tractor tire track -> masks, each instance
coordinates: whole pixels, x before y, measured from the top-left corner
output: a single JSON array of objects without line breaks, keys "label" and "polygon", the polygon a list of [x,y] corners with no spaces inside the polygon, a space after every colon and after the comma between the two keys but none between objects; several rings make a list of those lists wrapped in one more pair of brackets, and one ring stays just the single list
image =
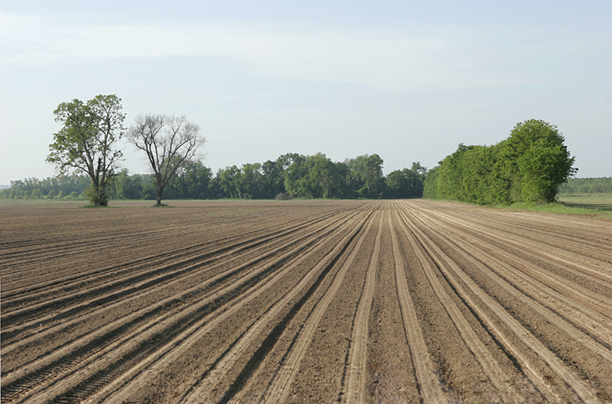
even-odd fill
[{"label": "tractor tire track", "polygon": [[7,403],[154,403],[417,402],[598,403],[612,400],[612,222],[425,200],[391,201],[184,202],[175,209],[134,209],[82,210],[58,205],[52,209],[24,206],[0,211],[0,246],[2,367],[1,400]]},{"label": "tractor tire track", "polygon": [[354,320],[351,338],[351,342],[346,373],[343,400],[348,403],[365,403],[365,397],[366,374],[367,352],[366,348],[368,337],[368,325],[376,282],[376,273],[379,265],[379,261],[381,240],[384,215],[380,213],[379,223],[375,239],[374,250],[371,256],[370,261],[366,275],[366,281],[361,298],[358,305],[356,316]]},{"label": "tractor tire track", "polygon": [[406,215],[404,211],[400,211],[400,215],[403,219],[400,226],[418,257],[432,287],[445,308],[469,349],[481,365],[485,373],[499,392],[505,402],[520,403],[521,400],[517,393],[512,387],[506,376],[502,371],[498,363],[475,333],[450,297],[442,286],[435,272],[436,269],[443,271],[442,267],[433,268],[422,250],[427,251],[428,255],[432,258],[430,250],[417,229],[411,221]]},{"label": "tractor tire track", "polygon": [[[267,390],[258,395],[253,395],[251,391],[248,399],[254,402],[277,403],[285,402],[288,398],[292,381],[299,370],[300,363],[312,338],[314,332],[319,323],[320,319],[328,308],[332,300],[337,294],[345,279],[347,273],[351,267],[361,248],[366,236],[370,231],[373,223],[372,219],[368,224],[366,230],[360,237],[354,247],[336,275],[331,285],[309,315],[298,336],[285,355],[286,358],[281,367],[277,369],[275,378],[271,382]],[[234,396],[229,402],[232,403],[240,403],[245,401],[246,392],[251,387],[247,384],[244,389]],[[257,376],[256,372],[250,380],[254,380]]]},{"label": "tractor tire track", "polygon": [[[424,247],[428,250],[431,257],[437,262],[438,266],[462,297],[487,325],[496,336],[523,366],[530,373],[531,379],[549,399],[554,398],[556,402],[558,398],[549,384],[545,382],[542,376],[533,371],[534,366],[530,364],[526,356],[502,333],[495,326],[495,322],[486,311],[481,308],[481,304],[492,310],[498,318],[504,322],[513,332],[518,337],[543,359],[576,394],[586,403],[599,403],[597,395],[575,374],[566,367],[563,362],[544,346],[530,331],[526,329],[500,306],[499,303],[485,293],[450,259],[444,254],[440,248],[419,229],[414,225],[413,221],[420,222],[413,213],[409,212],[411,220],[405,217],[406,222]],[[462,282],[483,303],[479,304],[464,288]],[[460,278],[462,283],[458,282]]]},{"label": "tractor tire track", "polygon": [[[132,328],[146,320],[152,318],[150,322],[132,331],[129,335],[143,337],[143,332],[164,319],[159,312],[165,307],[171,307],[178,302],[184,307],[188,302],[183,301],[187,295],[191,298],[198,296],[198,291],[207,291],[209,285],[221,278],[227,277],[227,273],[222,273],[205,284],[196,286],[179,296],[174,296],[163,301],[152,307],[148,307],[132,314],[126,318],[120,318],[92,335],[88,335],[84,340],[80,341],[80,348],[76,349],[73,344],[69,347],[64,348],[54,355],[50,355],[45,358],[46,366],[39,364],[40,370],[41,378],[47,378],[65,363],[69,362],[73,365],[78,362],[75,354],[86,355],[79,358],[81,362],[86,359],[95,360],[91,356],[101,342],[107,345],[107,349],[95,354],[102,357],[103,353],[117,348],[109,342],[116,340],[120,343],[126,336],[118,333],[118,330],[125,333],[128,325]],[[217,291],[212,296],[206,295],[198,300],[183,313],[182,317],[187,318],[219,299],[226,299],[240,294],[240,284],[246,284],[256,277],[268,267],[268,271],[274,269],[280,261],[288,259],[319,240],[319,235],[311,235],[310,240],[304,245],[296,247],[292,250],[262,267],[259,271],[248,272],[246,277],[221,289],[221,292]],[[25,373],[15,372],[3,377],[3,393],[5,388],[16,390],[16,385],[21,385],[23,390],[24,384],[31,385],[40,384],[39,378],[33,377],[30,366]],[[236,268],[232,268],[231,272],[240,272],[243,268],[247,268],[256,264],[266,256],[272,256],[285,247],[281,246]],[[165,316],[172,316],[177,317],[177,315],[171,313]],[[3,395],[3,399],[10,397]],[[352,223],[349,218],[348,224]]]},{"label": "tractor tire track", "polygon": [[[440,385],[440,382],[434,371],[434,366],[429,356],[427,347],[422,334],[412,299],[408,289],[402,255],[400,251],[395,228],[391,219],[391,214],[389,211],[389,225],[391,232],[397,289],[398,299],[400,303],[404,330],[412,357],[412,361],[420,388],[420,392],[423,402],[427,403],[442,404],[448,402],[449,398],[445,395]],[[401,221],[396,210],[395,217],[397,222]]]},{"label": "tractor tire track", "polygon": [[[329,273],[338,259],[343,255],[351,242],[370,219],[369,216],[362,221],[334,248],[330,254],[309,272],[307,276],[303,277],[297,285],[262,316],[236,344],[230,352],[229,351],[188,396],[184,398],[181,402],[188,404],[196,403],[200,401],[208,402],[228,400],[227,393],[232,394],[232,386],[229,391],[220,397],[212,398],[216,387],[236,363],[239,357],[244,354],[259,332],[275,318],[281,314],[289,302],[296,299],[308,287],[307,291],[278,324],[269,335],[277,338],[294,313],[300,308],[303,303],[314,291],[324,276]],[[245,369],[251,371],[249,367],[258,366],[254,362]],[[262,344],[262,348],[272,342],[266,340],[267,344]],[[309,286],[313,279],[317,279],[313,285]],[[258,362],[262,361],[254,356]]]}]

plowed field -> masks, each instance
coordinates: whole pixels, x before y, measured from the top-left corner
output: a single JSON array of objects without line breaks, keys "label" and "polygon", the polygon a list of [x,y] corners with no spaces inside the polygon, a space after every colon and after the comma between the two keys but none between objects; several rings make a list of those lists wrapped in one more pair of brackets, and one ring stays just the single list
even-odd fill
[{"label": "plowed field", "polygon": [[173,208],[124,207],[109,209],[80,209],[70,205],[12,206],[0,208],[2,403],[334,403],[473,403],[612,402],[612,222],[586,218],[485,208],[452,203],[415,200],[395,201],[182,202]]}]

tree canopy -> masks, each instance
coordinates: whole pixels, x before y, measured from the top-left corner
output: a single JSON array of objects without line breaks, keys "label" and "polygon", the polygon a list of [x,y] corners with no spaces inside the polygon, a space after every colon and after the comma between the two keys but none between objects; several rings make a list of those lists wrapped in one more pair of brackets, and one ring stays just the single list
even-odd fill
[{"label": "tree canopy", "polygon": [[555,126],[541,120],[529,120],[516,125],[507,139],[493,146],[467,146],[460,144],[457,150],[440,162],[438,167],[431,170],[425,182],[424,197],[436,199],[451,199],[480,204],[507,204],[517,202],[542,203],[554,201],[560,186],[578,171],[573,166],[574,160],[564,144],[564,138]]},{"label": "tree canopy", "polygon": [[601,177],[599,178],[569,178],[568,181],[559,188],[559,194],[612,194],[612,177]]},{"label": "tree canopy", "polygon": [[[206,141],[200,134],[200,127],[182,117],[150,114],[137,116],[128,133],[128,140],[137,148],[145,152],[151,168],[151,175],[130,175],[126,169],[117,172],[122,153],[114,144],[123,136],[125,115],[121,111],[121,100],[115,95],[99,95],[86,102],[78,100],[60,104],[54,112],[56,121],[64,125],[55,135],[47,160],[59,167],[60,177],[40,181],[33,178],[12,182],[10,189],[0,190],[0,197],[21,198],[46,198],[81,197],[84,193],[78,191],[84,180],[73,172],[82,172],[88,176],[91,186],[88,195],[94,205],[107,205],[109,196],[120,199],[155,198],[160,206],[163,192],[170,198],[284,199],[293,197],[306,198],[417,198],[448,199],[480,204],[509,204],[515,202],[545,203],[554,201],[561,186],[578,171],[557,127],[541,120],[529,120],[516,124],[507,139],[491,146],[459,145],[456,151],[439,162],[430,172],[417,161],[410,167],[383,175],[383,160],[378,154],[362,155],[336,163],[322,153],[311,155],[288,153],[262,163],[246,163],[241,166],[234,165],[219,169],[215,175],[196,158],[197,149]],[[610,189],[597,182],[597,189]]]},{"label": "tree canopy", "polygon": [[49,146],[50,152],[46,160],[56,165],[62,175],[72,170],[77,170],[85,173],[91,178],[91,191],[89,195],[91,201],[94,205],[105,206],[108,202],[106,191],[107,186],[117,167],[118,162],[122,156],[122,152],[116,148],[116,144],[121,138],[124,130],[123,123],[126,114],[122,113],[121,100],[115,95],[99,95],[85,103],[77,99],[70,102],[61,103],[54,112],[56,121],[62,123],[63,127],[54,136],[54,142]]}]

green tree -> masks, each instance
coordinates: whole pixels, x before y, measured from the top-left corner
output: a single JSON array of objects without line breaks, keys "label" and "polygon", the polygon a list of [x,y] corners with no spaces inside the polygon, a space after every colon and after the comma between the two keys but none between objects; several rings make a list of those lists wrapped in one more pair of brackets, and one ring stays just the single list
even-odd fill
[{"label": "green tree", "polygon": [[518,160],[518,165],[523,178],[521,194],[523,201],[534,202],[554,202],[560,185],[566,181],[569,175],[573,175],[573,171],[572,167],[574,158],[568,158],[568,154],[564,146],[558,145],[550,147],[544,146],[537,142],[524,153]]},{"label": "green tree", "polygon": [[507,187],[506,199],[510,202],[530,202],[541,203],[554,201],[559,187],[570,177],[578,171],[573,166],[574,160],[564,143],[564,138],[555,125],[550,124],[544,121],[532,119],[517,124],[513,129],[509,137],[498,145],[499,149],[497,172],[498,181]]},{"label": "green tree", "polygon": [[222,192],[222,196],[227,197],[234,199],[238,198],[238,199],[242,198],[242,190],[240,186],[240,177],[242,174],[241,169],[234,165],[224,169],[220,169],[217,173],[216,177],[218,186]]},{"label": "green tree", "polygon": [[372,155],[367,155],[359,156],[353,160],[352,172],[354,172],[353,176],[357,178],[360,185],[357,192],[360,197],[373,199],[374,198],[380,198],[384,189],[384,177],[382,172],[383,162],[379,155],[374,154]]},{"label": "green tree", "polygon": [[282,162],[278,160],[274,161],[268,160],[262,164],[263,186],[263,198],[270,199],[275,198],[278,194],[286,192],[284,184],[284,171]]},{"label": "green tree", "polygon": [[56,122],[61,122],[63,126],[60,131],[54,134],[54,142],[49,146],[50,152],[46,160],[51,163],[55,164],[62,174],[74,169],[86,173],[91,180],[91,191],[88,196],[92,204],[98,206],[105,206],[109,203],[106,190],[110,180],[114,174],[118,163],[122,156],[122,152],[116,148],[116,143],[121,139],[124,130],[123,123],[126,114],[122,113],[121,99],[114,95],[99,95],[85,103],[77,99],[60,104],[54,112]]},{"label": "green tree", "polygon": [[339,197],[343,186],[343,177],[338,165],[334,163],[322,153],[312,156],[313,163],[309,174],[311,182],[317,188],[315,192],[319,195],[325,198],[330,198]]},{"label": "green tree", "polygon": [[189,161],[185,165],[175,178],[170,184],[176,188],[178,197],[192,199],[206,199],[210,197],[209,192],[209,187],[212,176],[212,172],[211,169],[203,165],[202,161]]},{"label": "green tree", "polygon": [[130,176],[128,169],[122,169],[120,173],[114,177],[112,184],[113,194],[112,196],[117,199],[140,199],[142,196],[142,192],[143,188],[141,184],[141,176],[137,175]]},{"label": "green tree", "polygon": [[437,180],[437,187],[436,192],[437,198],[444,199],[448,199],[463,200],[463,160],[468,151],[470,146],[465,146],[464,144],[460,144],[455,152],[439,162],[440,165]]},{"label": "green tree", "polygon": [[564,139],[555,126],[540,120],[529,120],[516,125],[507,139],[493,146],[467,146],[460,144],[456,152],[444,159],[434,173],[430,173],[425,183],[425,196],[443,199],[451,199],[480,204],[527,202],[540,203],[553,202],[560,186],[577,171],[573,166],[574,161],[564,144]]},{"label": "green tree", "polygon": [[290,195],[309,198],[316,197],[310,177],[310,170],[312,163],[307,156],[294,153],[290,153],[279,157],[279,159],[284,168],[284,175],[285,179],[284,184],[286,191]]},{"label": "green tree", "polygon": [[237,185],[240,189],[241,197],[247,199],[257,199],[262,198],[263,193],[264,181],[260,163],[256,163],[252,164],[243,164]]},{"label": "green tree", "polygon": [[418,198],[422,197],[423,191],[423,183],[427,170],[418,163],[413,163],[412,168],[410,169],[396,170],[390,173],[386,178],[386,188],[384,194],[385,198],[395,199],[412,198]]}]

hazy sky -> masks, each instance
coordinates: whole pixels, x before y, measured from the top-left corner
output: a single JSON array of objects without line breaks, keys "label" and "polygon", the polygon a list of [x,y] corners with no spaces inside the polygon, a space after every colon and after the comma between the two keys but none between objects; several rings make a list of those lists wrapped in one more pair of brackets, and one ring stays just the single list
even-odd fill
[{"label": "hazy sky", "polygon": [[[488,145],[504,140],[517,123],[534,117],[557,125],[577,163],[579,177],[612,176],[612,0],[424,1],[277,1],[160,1],[0,0],[0,185],[21,178],[55,176],[56,170],[44,161],[54,133],[61,129],[52,112],[61,103],[76,98],[86,101],[98,94],[116,94],[121,97],[128,127],[139,112],[183,115],[200,126],[206,139],[204,164],[214,169],[269,160],[289,152],[308,154],[322,152],[335,161],[377,152],[384,160],[384,173],[409,166],[414,160],[429,168],[457,149],[458,143]],[[149,172],[141,155],[122,141],[127,160],[121,164],[133,173]]]}]

